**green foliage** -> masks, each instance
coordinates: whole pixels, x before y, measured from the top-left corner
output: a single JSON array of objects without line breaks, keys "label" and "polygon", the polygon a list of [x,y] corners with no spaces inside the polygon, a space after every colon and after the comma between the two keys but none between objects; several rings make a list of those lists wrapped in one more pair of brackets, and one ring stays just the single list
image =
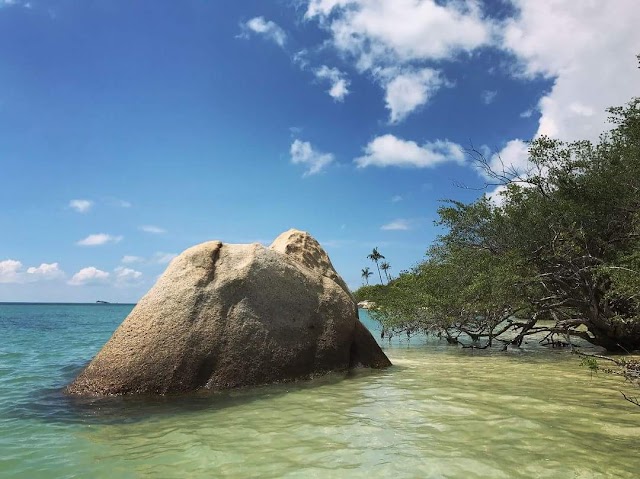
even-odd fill
[{"label": "green foliage", "polygon": [[358,302],[368,300],[375,301],[383,296],[385,288],[383,285],[367,285],[361,287],[352,293]]},{"label": "green foliage", "polygon": [[368,286],[369,281],[369,277],[373,274],[368,267],[366,267],[361,270],[361,275],[364,280]]},{"label": "green foliage", "polygon": [[391,278],[389,274],[389,270],[391,269],[391,265],[387,262],[382,262],[380,265],[380,269],[384,272],[388,282],[392,279]]},{"label": "green foliage", "polygon": [[[393,281],[378,299],[379,308],[376,313],[385,326],[392,328],[416,328],[444,335],[453,343],[463,337],[472,340],[501,338],[519,345],[526,334],[547,332],[550,338],[578,336],[607,349],[625,351],[640,348],[640,99],[634,99],[627,106],[609,109],[614,127],[595,145],[585,141],[566,144],[544,136],[529,145],[530,169],[524,174],[486,171],[506,188],[499,206],[484,197],[470,204],[450,201],[439,209],[439,224],[447,230],[428,251],[426,259],[412,270]],[[553,319],[553,326],[539,324],[539,319]],[[481,164],[487,167],[488,162],[481,158]]]},{"label": "green foliage", "polygon": [[379,261],[386,258],[379,252],[377,247],[376,247],[372,249],[372,253],[367,256],[367,258],[375,263],[378,270],[379,275],[380,279],[380,284],[383,284],[382,276],[380,270]]},{"label": "green foliage", "polygon": [[599,366],[597,361],[594,357],[586,356],[581,360],[580,365],[589,369],[591,374],[592,375],[597,373],[599,369]]}]

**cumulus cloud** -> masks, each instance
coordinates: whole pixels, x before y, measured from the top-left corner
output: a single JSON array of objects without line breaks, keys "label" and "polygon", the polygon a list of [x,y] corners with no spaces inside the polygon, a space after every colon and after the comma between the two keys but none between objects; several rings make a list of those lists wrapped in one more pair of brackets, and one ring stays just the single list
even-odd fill
[{"label": "cumulus cloud", "polygon": [[[489,156],[488,165],[492,171],[498,174],[508,176],[516,176],[524,178],[530,175],[533,170],[533,166],[529,159],[528,144],[519,139],[509,141],[499,152]],[[504,201],[504,194],[507,189],[505,185],[498,185],[491,191],[487,192],[487,196],[496,207],[502,205]],[[480,170],[480,173],[488,179],[491,180],[486,171]],[[535,172],[545,174],[545,171],[539,172]],[[528,185],[521,183],[525,187]]]},{"label": "cumulus cloud", "polygon": [[334,161],[334,154],[323,153],[313,148],[309,142],[304,142],[297,139],[292,144],[290,148],[291,162],[294,164],[301,164],[305,166],[306,170],[303,176],[308,176],[316,174],[320,172]]},{"label": "cumulus cloud", "polygon": [[0,261],[0,283],[14,283],[19,282],[20,275],[20,271],[22,268],[22,264],[20,261],[9,259]]},{"label": "cumulus cloud", "polygon": [[151,225],[144,225],[139,228],[142,231],[153,234],[162,234],[166,233],[166,230],[157,226]]},{"label": "cumulus cloud", "polygon": [[529,160],[528,145],[523,141],[519,139],[515,139],[510,141],[503,147],[501,151],[490,156],[489,165],[490,169],[496,173],[503,174],[501,173],[524,175],[530,170],[531,166]]},{"label": "cumulus cloud", "polygon": [[52,264],[43,263],[36,267],[29,267],[26,272],[26,276],[28,281],[50,280],[58,279],[64,277],[65,275],[64,271],[61,270],[58,263],[50,263]]},{"label": "cumulus cloud", "polygon": [[244,38],[248,38],[252,34],[261,36],[275,43],[281,47],[285,45],[287,38],[286,32],[278,25],[275,22],[267,20],[264,17],[260,16],[251,19],[245,23],[241,24],[243,32],[240,36]]},{"label": "cumulus cloud", "polygon": [[464,150],[460,145],[446,140],[439,140],[432,142],[427,142],[421,146],[415,142],[404,140],[390,134],[377,137],[365,147],[365,154],[354,160],[357,166],[361,168],[370,166],[385,167],[393,166],[421,168],[432,167],[445,162],[463,163],[465,158]]},{"label": "cumulus cloud", "polygon": [[68,206],[74,210],[80,213],[87,213],[92,207],[94,203],[90,200],[82,199],[75,199],[70,201]]},{"label": "cumulus cloud", "polygon": [[48,280],[53,280],[62,278],[66,275],[60,268],[58,263],[43,263],[37,267],[29,267],[24,272],[22,262],[15,260],[9,259],[0,261],[0,283],[18,283],[20,284]]},{"label": "cumulus cloud", "polygon": [[410,229],[410,222],[405,219],[397,219],[381,226],[381,230],[390,231],[405,231]]},{"label": "cumulus cloud", "polygon": [[[513,69],[513,74],[524,79],[550,78],[554,85],[539,101],[537,107],[528,109],[520,114],[520,118],[529,118],[537,111],[540,115],[536,136],[545,135],[567,141],[586,139],[595,141],[606,128],[607,107],[623,104],[638,93],[637,87],[640,77],[635,60],[640,42],[640,10],[635,0],[616,0],[615,7],[605,2],[574,2],[570,0],[512,0],[519,12],[505,23],[500,46],[515,55],[519,62]],[[531,169],[527,146],[521,139],[513,139],[498,153],[490,157],[489,166],[498,173],[506,172],[526,177]],[[503,204],[506,187],[498,186],[487,195],[495,205]],[[605,34],[615,28],[615,35]]]},{"label": "cumulus cloud", "polygon": [[334,8],[342,7],[352,2],[350,0],[309,0],[309,4],[307,10],[305,14],[305,18],[309,19],[313,18],[317,16],[328,16]]},{"label": "cumulus cloud", "polygon": [[390,112],[390,123],[398,123],[417,108],[427,103],[430,98],[441,88],[444,82],[438,70],[427,68],[417,70],[413,69],[398,72],[396,69],[384,69],[376,75],[381,79],[385,89],[385,97],[386,107]]},{"label": "cumulus cloud", "polygon": [[[305,18],[316,20],[330,35],[329,43],[341,54],[352,57],[359,70],[373,72],[384,67],[405,68],[421,63],[454,59],[458,52],[471,52],[480,47],[490,45],[515,56],[519,66],[513,66],[514,75],[527,78],[546,77],[554,82],[550,91],[541,98],[537,107],[541,114],[537,135],[544,134],[566,140],[587,139],[596,140],[606,126],[606,107],[622,104],[637,95],[638,73],[635,59],[640,43],[640,10],[636,0],[616,0],[615,5],[606,2],[563,0],[512,0],[516,13],[501,24],[490,19],[480,9],[481,3],[471,0],[442,2],[434,0],[397,0],[386,2],[379,0],[308,0]],[[385,82],[382,82],[393,122],[402,118],[402,107],[395,107]],[[488,103],[495,98],[493,91],[483,93],[483,100]],[[410,112],[412,102],[405,108]],[[409,93],[417,88],[407,88]],[[407,93],[409,100],[415,96]]]},{"label": "cumulus cloud", "polygon": [[[428,103],[428,99],[441,87],[434,76],[421,78],[414,73],[403,73],[394,78],[379,74],[389,70],[414,71],[458,58],[461,52],[471,52],[488,45],[510,55],[512,75],[525,79],[546,78],[552,81],[552,87],[540,99],[536,107],[522,113],[521,117],[530,118],[534,111],[541,113],[536,135],[547,135],[565,140],[589,139],[597,140],[600,133],[606,129],[607,107],[623,104],[638,93],[637,85],[640,80],[635,58],[640,44],[640,9],[636,0],[616,0],[613,5],[609,2],[562,0],[510,0],[515,12],[509,19],[497,21],[490,18],[481,9],[482,2],[474,0],[454,0],[445,2],[437,0],[307,0],[306,20],[314,21],[330,35],[327,44],[344,58],[350,59],[361,72],[367,72],[383,89],[391,123],[397,123],[417,108]],[[488,90],[480,96],[487,105],[496,99],[496,91]]]},{"label": "cumulus cloud", "polygon": [[370,0],[309,0],[305,16],[306,20],[317,20],[319,25],[329,33],[331,39],[326,43],[333,47],[341,56],[353,61],[358,71],[367,73],[384,89],[386,106],[390,113],[390,123],[398,123],[417,108],[426,104],[429,100],[446,82],[438,70],[427,68],[424,64],[453,58],[460,52],[469,52],[479,47],[492,44],[496,28],[494,23],[486,19],[475,0],[458,0],[444,3],[434,0],[396,0],[392,1]]},{"label": "cumulus cloud", "polygon": [[67,283],[74,286],[79,286],[97,284],[103,284],[107,282],[110,276],[108,272],[103,271],[92,266],[82,269],[73,275],[71,279]]},{"label": "cumulus cloud", "polygon": [[495,206],[500,207],[505,203],[505,199],[504,195],[508,188],[504,185],[499,185],[493,190],[486,194],[487,197],[491,203]]},{"label": "cumulus cloud", "polygon": [[493,25],[485,19],[475,0],[460,0],[444,3],[433,0],[396,0],[392,1],[370,0],[311,0],[306,11],[306,19],[316,19],[331,33],[331,43],[339,52],[355,57],[357,67],[363,71],[379,65],[405,63],[417,60],[437,60],[449,58],[461,51],[470,51],[491,42]]},{"label": "cumulus cloud", "polygon": [[101,233],[90,235],[83,239],[78,241],[76,244],[80,246],[96,246],[103,245],[109,243],[116,243],[120,242],[123,238],[123,236],[113,236],[108,234]]},{"label": "cumulus cloud", "polygon": [[588,139],[595,140],[606,127],[606,107],[623,104],[638,93],[640,78],[635,58],[640,44],[640,11],[637,0],[617,0],[613,2],[576,2],[572,0],[512,0],[520,14],[507,22],[504,31],[504,47],[516,55],[521,63],[520,74],[532,78],[540,75],[554,80],[550,91],[542,97],[538,105],[541,114],[537,135],[543,134],[566,140]]},{"label": "cumulus cloud", "polygon": [[132,286],[140,283],[143,273],[130,268],[121,267],[117,267],[114,271],[115,275],[115,285],[121,287]]},{"label": "cumulus cloud", "polygon": [[349,82],[345,74],[336,68],[331,68],[325,65],[323,65],[315,70],[314,73],[316,77],[321,80],[328,80],[330,84],[330,89],[328,90],[328,94],[337,101],[344,101],[345,96],[349,94]]}]

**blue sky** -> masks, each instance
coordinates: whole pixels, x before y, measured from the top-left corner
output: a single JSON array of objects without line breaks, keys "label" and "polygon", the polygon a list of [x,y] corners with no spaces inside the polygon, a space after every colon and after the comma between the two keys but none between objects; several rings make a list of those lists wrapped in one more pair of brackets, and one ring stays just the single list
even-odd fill
[{"label": "blue sky", "polygon": [[640,52],[640,11],[635,0],[588,1],[554,0],[432,1],[404,0],[214,1],[0,0],[0,277],[0,301],[137,301],[161,273],[172,256],[194,244],[215,238],[228,242],[269,242],[291,226],[311,232],[325,247],[339,272],[354,289],[361,284],[360,273],[372,248],[378,246],[396,274],[419,261],[439,230],[433,223],[440,200],[452,198],[468,202],[483,193],[473,189],[486,183],[464,152],[472,145],[484,152],[489,162],[526,169],[526,141],[542,133],[565,139],[595,139],[605,127],[605,108],[640,95],[640,72],[635,55]]}]

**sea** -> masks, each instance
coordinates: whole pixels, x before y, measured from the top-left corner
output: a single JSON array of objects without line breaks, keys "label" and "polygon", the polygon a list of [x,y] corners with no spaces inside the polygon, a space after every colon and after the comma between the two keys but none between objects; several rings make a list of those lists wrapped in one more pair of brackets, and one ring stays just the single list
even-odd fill
[{"label": "sea", "polygon": [[174,397],[82,399],[64,396],[63,389],[99,350],[134,305],[106,304],[0,304],[0,478],[462,478],[640,478],[640,408],[624,400],[620,392],[639,393],[617,375],[590,372],[570,353],[530,346],[507,352],[463,350],[426,337],[381,339],[378,324],[361,310],[361,319],[374,333],[395,366],[382,371],[364,370],[332,374],[312,380],[217,393],[204,392]]}]

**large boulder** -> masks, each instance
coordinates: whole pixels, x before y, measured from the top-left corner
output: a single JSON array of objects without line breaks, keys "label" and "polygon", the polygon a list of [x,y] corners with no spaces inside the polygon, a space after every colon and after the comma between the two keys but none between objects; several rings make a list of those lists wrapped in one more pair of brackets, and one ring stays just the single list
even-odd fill
[{"label": "large boulder", "polygon": [[224,244],[218,241],[207,242],[188,249],[172,261],[162,276],[137,305],[93,360],[67,388],[67,393],[84,395],[155,394],[176,393],[204,388],[216,390],[306,378],[332,371],[339,371],[358,366],[381,368],[391,364],[369,332],[358,320],[355,300],[317,241],[305,232],[290,230],[279,236],[269,248],[257,244]]}]

